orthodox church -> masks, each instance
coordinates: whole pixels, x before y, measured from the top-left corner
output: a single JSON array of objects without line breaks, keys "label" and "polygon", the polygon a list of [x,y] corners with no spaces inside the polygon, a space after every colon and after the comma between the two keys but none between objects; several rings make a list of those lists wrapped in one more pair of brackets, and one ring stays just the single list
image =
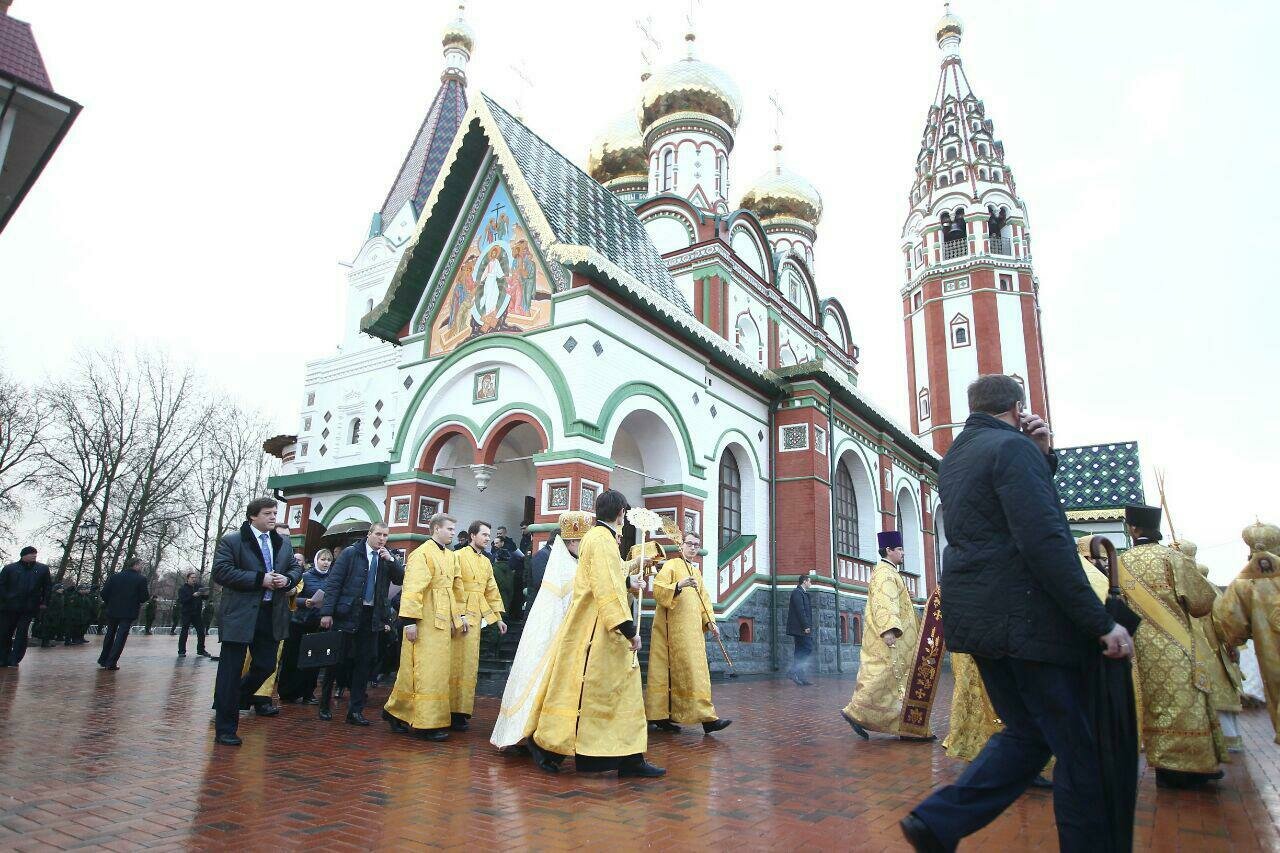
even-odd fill
[{"label": "orthodox church", "polygon": [[287,503],[286,520],[308,557],[325,542],[383,519],[391,526],[390,546],[409,550],[428,537],[427,521],[435,512],[546,531],[564,509],[591,509],[599,492],[612,487],[703,537],[702,574],[738,672],[767,671],[791,653],[784,636],[787,594],[801,575],[814,574],[821,666],[831,670],[855,659],[878,530],[903,531],[909,587],[919,601],[934,587],[945,533],[936,490],[937,463],[965,416],[965,384],[980,372],[1010,372],[1024,380],[1034,409],[1049,412],[1037,295],[1025,212],[987,112],[970,88],[959,59],[960,22],[948,13],[936,28],[943,66],[916,163],[903,239],[903,302],[913,415],[909,426],[897,422],[859,391],[860,354],[840,301],[822,291],[818,242],[823,203],[818,190],[781,160],[731,199],[733,150],[744,99],[731,77],[697,55],[694,33],[686,35],[688,56],[644,76],[635,100],[590,146],[585,171],[488,95],[467,89],[467,69],[478,40],[461,16],[444,29],[441,84],[347,275],[346,333],[339,354],[308,362],[297,432],[267,442],[284,466],[270,484]]}]

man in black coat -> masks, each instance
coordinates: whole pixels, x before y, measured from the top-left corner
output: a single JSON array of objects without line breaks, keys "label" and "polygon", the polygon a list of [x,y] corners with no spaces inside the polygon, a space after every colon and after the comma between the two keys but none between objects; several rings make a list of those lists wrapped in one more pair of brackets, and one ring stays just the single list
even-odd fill
[{"label": "man in black coat", "polygon": [[205,647],[206,637],[206,628],[202,615],[202,607],[209,594],[208,589],[200,589],[198,585],[198,575],[194,572],[188,572],[184,583],[178,592],[178,606],[181,629],[178,644],[178,657],[186,657],[187,638],[193,625],[196,633],[197,651],[198,656],[212,657]]},{"label": "man in black coat", "polygon": [[144,573],[147,567],[142,559],[135,557],[129,559],[123,570],[112,575],[102,588],[103,614],[106,626],[102,648],[97,662],[100,667],[113,671],[118,670],[118,662],[133,625],[138,619],[140,608],[150,600],[149,585]]},{"label": "man in black coat", "polygon": [[[404,584],[404,566],[385,546],[388,535],[388,524],[375,521],[364,540],[346,548],[336,560],[325,581],[323,602],[321,606],[321,626],[325,631],[334,628],[344,634],[344,656],[352,661],[352,671],[346,723],[365,727],[371,724],[363,715],[369,679],[375,664],[379,641],[384,629],[384,616],[390,583]],[[330,702],[337,666],[330,666],[326,671],[321,692],[320,719],[331,720]]]},{"label": "man in black coat", "polygon": [[811,576],[803,575],[790,595],[787,622],[787,634],[793,637],[794,647],[793,662],[788,675],[797,685],[804,686],[812,684],[807,678],[808,664],[814,648],[812,608],[809,593],[811,582]]},{"label": "man in black coat", "polygon": [[47,565],[37,562],[37,548],[27,545],[20,551],[20,560],[5,566],[0,572],[0,667],[18,666],[26,652],[31,621],[39,612],[47,607],[52,585],[51,575]]},{"label": "man in black coat", "polygon": [[[254,694],[275,669],[278,644],[287,636],[290,613],[287,591],[298,583],[303,570],[295,559],[290,540],[275,532],[277,506],[274,498],[265,497],[250,501],[246,511],[246,520],[240,529],[224,536],[216,547],[212,569],[213,579],[223,587],[218,618],[221,646],[215,689],[216,730],[215,743],[237,747],[243,741],[236,735],[240,710],[250,708]],[[252,655],[248,672],[241,676],[246,654]],[[279,713],[278,708],[267,715]]]},{"label": "man in black coat", "polygon": [[900,822],[905,835],[917,850],[953,850],[961,839],[991,822],[1032,783],[1052,753],[1058,759],[1053,778],[1055,815],[1061,851],[1091,850],[1108,832],[1097,741],[1089,721],[1083,664],[1094,654],[1123,659],[1133,653],[1131,636],[1108,615],[1087,580],[1051,477],[1056,466],[1048,424],[1024,410],[1025,396],[1020,382],[1000,374],[980,377],[968,387],[969,418],[939,467],[939,492],[946,515],[948,540],[940,586],[944,633],[948,650],[972,654],[993,706],[1006,728],[994,735],[955,783],[937,791]]},{"label": "man in black coat", "polygon": [[554,529],[545,543],[530,557],[526,580],[528,593],[526,597],[526,612],[531,611],[532,607],[535,602],[544,578],[547,565],[556,539],[559,531]]}]

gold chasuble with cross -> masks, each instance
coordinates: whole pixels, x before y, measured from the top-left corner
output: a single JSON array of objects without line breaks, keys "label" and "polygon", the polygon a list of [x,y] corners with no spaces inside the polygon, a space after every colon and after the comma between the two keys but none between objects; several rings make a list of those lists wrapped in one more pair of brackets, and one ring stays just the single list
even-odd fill
[{"label": "gold chasuble with cross", "polygon": [[647,725],[640,669],[634,665],[629,641],[615,629],[631,619],[626,578],[614,531],[599,522],[581,540],[573,598],[557,639],[553,660],[525,727],[542,749],[562,755],[620,757],[644,753],[647,747]]}]

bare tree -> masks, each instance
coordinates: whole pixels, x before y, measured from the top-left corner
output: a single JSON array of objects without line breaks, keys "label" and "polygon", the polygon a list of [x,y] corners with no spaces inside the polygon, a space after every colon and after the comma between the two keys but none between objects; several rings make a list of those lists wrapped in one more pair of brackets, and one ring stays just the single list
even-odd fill
[{"label": "bare tree", "polygon": [[42,440],[48,428],[49,412],[41,399],[29,389],[0,373],[0,539],[7,539],[15,533],[10,520],[20,517],[22,509],[20,496],[36,484],[40,472],[39,463],[42,450]]}]

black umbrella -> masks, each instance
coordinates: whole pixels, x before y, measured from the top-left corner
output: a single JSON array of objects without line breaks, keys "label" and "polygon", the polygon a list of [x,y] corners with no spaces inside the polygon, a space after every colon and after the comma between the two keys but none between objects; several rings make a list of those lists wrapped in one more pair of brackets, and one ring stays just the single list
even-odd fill
[{"label": "black umbrella", "polygon": [[[1133,685],[1131,658],[1115,659],[1097,654],[1086,668],[1089,712],[1097,740],[1109,837],[1101,840],[1104,851],[1132,851],[1133,829],[1137,795],[1139,736]],[[1124,600],[1118,581],[1118,560],[1114,544],[1105,537],[1095,536],[1089,542],[1090,558],[1096,563],[1105,554],[1109,568],[1109,593],[1104,606],[1112,618],[1134,636],[1142,620]]]}]

